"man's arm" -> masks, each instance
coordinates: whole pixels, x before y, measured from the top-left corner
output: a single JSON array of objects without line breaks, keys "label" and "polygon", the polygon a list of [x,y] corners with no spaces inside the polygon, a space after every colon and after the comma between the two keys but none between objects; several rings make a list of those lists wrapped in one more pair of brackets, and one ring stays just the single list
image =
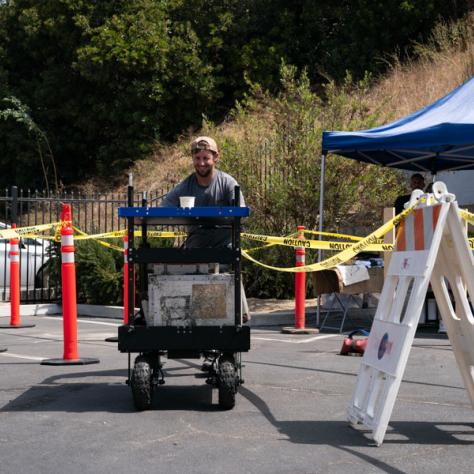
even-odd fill
[{"label": "man's arm", "polygon": [[159,207],[179,207],[179,198],[180,194],[179,189],[179,185],[178,185],[166,194],[163,198],[159,205]]},{"label": "man's arm", "polygon": [[[235,196],[235,186],[240,186],[237,181],[233,178],[231,176],[231,178],[227,184],[227,187],[228,201],[230,205],[234,202]],[[245,207],[245,201],[244,196],[241,188],[240,193],[240,207]]]},{"label": "man's arm", "polygon": [[246,206],[243,193],[242,192],[241,190],[240,193],[240,207],[244,207]]},{"label": "man's arm", "polygon": [[404,205],[408,200],[409,202],[409,195],[405,195],[403,196],[399,196],[395,201],[393,206],[395,209],[395,210],[396,216],[404,210]]}]

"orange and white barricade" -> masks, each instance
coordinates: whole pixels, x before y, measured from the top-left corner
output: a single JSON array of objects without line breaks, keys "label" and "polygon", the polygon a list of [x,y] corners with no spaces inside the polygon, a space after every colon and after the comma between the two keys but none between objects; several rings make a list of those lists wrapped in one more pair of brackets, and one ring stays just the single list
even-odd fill
[{"label": "orange and white barricade", "polygon": [[77,317],[76,284],[74,234],[74,230],[72,226],[72,212],[70,204],[62,204],[61,215],[61,276],[62,298],[63,320],[63,358],[43,359],[40,365],[51,365],[55,366],[64,365],[84,365],[97,363],[100,361],[95,358],[80,358],[78,352]]},{"label": "orange and white barricade", "polygon": [[[35,324],[27,324],[21,323],[20,310],[20,297],[21,291],[20,284],[21,280],[20,275],[20,253],[19,246],[20,240],[16,237],[12,237],[10,240],[10,250],[9,254],[10,262],[10,324],[0,324],[0,329],[6,329],[10,328],[14,329],[35,327]],[[12,223],[11,228],[16,230],[16,224]]]},{"label": "orange and white barricade", "polygon": [[[348,420],[353,424],[360,423],[372,430],[372,437],[377,445],[382,444],[406,365],[430,281],[462,376],[474,409],[474,320],[466,292],[474,296],[474,262],[460,217],[454,195],[448,193],[444,183],[438,182],[433,185],[433,194],[424,194],[418,190],[413,193],[410,203],[414,210],[402,220],[398,230],[396,242],[365,352],[348,412]],[[448,283],[453,293],[454,301],[453,306],[448,291]]]}]

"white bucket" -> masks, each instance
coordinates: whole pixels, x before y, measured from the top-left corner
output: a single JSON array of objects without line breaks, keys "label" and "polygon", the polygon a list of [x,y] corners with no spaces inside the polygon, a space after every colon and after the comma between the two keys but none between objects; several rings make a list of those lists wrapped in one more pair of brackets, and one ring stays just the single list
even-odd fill
[{"label": "white bucket", "polygon": [[194,207],[195,197],[193,196],[182,196],[178,199],[180,199],[180,206],[183,208],[190,208]]}]

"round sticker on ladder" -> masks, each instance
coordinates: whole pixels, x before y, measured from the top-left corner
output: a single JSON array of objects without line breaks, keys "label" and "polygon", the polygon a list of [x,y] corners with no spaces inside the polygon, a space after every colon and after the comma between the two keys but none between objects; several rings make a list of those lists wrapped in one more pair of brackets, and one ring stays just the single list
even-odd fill
[{"label": "round sticker on ladder", "polygon": [[388,337],[389,339],[388,333],[385,333],[381,339],[378,350],[378,354],[377,354],[379,361],[383,357],[387,349]]}]

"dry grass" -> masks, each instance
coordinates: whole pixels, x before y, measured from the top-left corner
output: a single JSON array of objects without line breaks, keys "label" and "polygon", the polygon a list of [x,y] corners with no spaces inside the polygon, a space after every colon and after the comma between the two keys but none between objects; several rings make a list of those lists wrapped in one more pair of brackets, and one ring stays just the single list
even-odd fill
[{"label": "dry grass", "polygon": [[[402,63],[395,57],[389,70],[368,93],[366,99],[372,110],[381,110],[381,119],[384,123],[400,118],[425,106],[445,95],[468,79],[474,72],[474,14],[455,24],[439,24],[433,32],[433,37],[428,45],[418,45],[417,49],[418,53],[417,58]],[[173,145],[169,146],[157,145],[155,151],[148,159],[137,162],[130,171],[134,173],[134,182],[137,189],[150,190],[160,190],[173,185],[192,170],[189,158],[189,150],[190,136],[184,136]],[[272,111],[263,107],[258,114],[246,123],[230,120],[218,126],[205,124],[199,134],[212,134],[220,144],[228,138],[244,146],[256,146],[265,139],[266,123],[271,122]]]},{"label": "dry grass", "polygon": [[172,185],[176,185],[191,168],[191,164],[187,144],[183,139],[177,144],[172,146],[162,147],[157,147],[148,159],[137,161],[131,171],[134,176],[134,185],[136,189],[145,190],[160,190]]},{"label": "dry grass", "polygon": [[402,64],[395,58],[392,63],[390,71],[369,93],[369,101],[375,107],[385,104],[386,119],[391,120],[400,118],[430,104],[448,93],[471,77],[474,73],[474,14],[467,18],[456,24],[439,24],[433,33],[433,37],[427,46],[418,45],[418,57]]}]

